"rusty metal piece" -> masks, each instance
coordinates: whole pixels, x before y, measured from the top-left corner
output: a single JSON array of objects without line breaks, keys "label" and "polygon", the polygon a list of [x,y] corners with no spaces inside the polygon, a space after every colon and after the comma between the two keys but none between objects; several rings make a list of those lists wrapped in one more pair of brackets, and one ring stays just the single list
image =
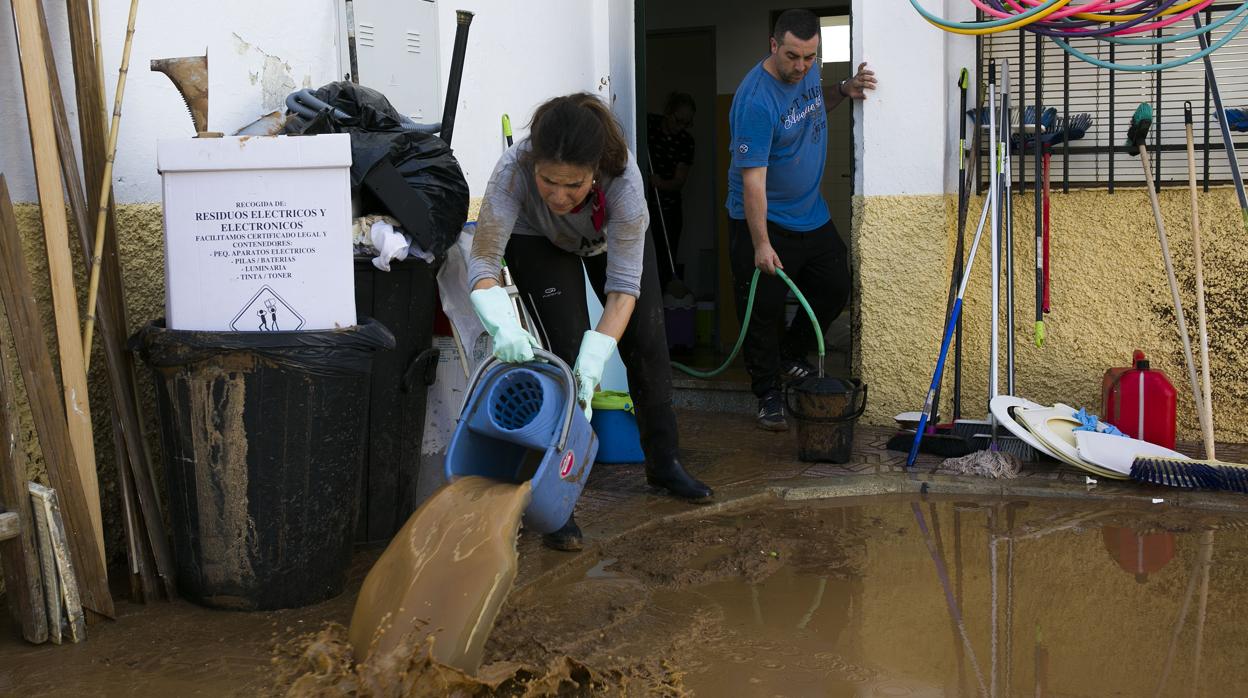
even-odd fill
[{"label": "rusty metal piece", "polygon": [[181,95],[191,117],[196,133],[207,132],[208,102],[208,59],[206,55],[198,56],[152,59],[149,65],[152,71],[164,73],[169,77]]},{"label": "rusty metal piece", "polygon": [[280,134],[286,122],[286,117],[281,111],[273,111],[240,128],[232,134],[237,136],[256,135],[271,136]]}]

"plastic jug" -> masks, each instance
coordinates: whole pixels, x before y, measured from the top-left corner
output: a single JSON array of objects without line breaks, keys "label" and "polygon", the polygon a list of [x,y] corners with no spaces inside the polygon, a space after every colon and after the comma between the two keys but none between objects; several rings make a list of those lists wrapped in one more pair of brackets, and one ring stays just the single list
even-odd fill
[{"label": "plastic jug", "polygon": [[1105,372],[1102,385],[1103,406],[1102,411],[1104,421],[1114,425],[1129,436],[1172,449],[1175,445],[1176,419],[1176,391],[1166,374],[1159,370],[1151,369],[1143,351],[1136,349],[1133,354],[1131,367],[1110,368]]}]

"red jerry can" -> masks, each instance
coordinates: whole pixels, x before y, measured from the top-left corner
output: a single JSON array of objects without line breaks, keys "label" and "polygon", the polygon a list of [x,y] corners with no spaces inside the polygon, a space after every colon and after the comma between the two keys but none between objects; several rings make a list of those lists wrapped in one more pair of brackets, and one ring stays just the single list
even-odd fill
[{"label": "red jerry can", "polygon": [[1129,436],[1172,449],[1175,447],[1176,418],[1176,390],[1163,371],[1152,369],[1143,351],[1136,349],[1133,354],[1132,366],[1111,368],[1105,372],[1102,385],[1102,418]]}]

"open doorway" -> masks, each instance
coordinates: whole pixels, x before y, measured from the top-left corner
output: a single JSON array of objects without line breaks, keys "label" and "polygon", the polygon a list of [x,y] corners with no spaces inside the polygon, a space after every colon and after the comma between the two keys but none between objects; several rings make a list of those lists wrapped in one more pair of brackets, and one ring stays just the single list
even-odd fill
[{"label": "open doorway", "polygon": [[[850,0],[827,0],[815,7],[784,0],[639,0],[637,25],[638,145],[645,170],[647,114],[660,112],[673,89],[691,93],[698,107],[689,131],[695,142],[695,158],[682,196],[683,228],[673,259],[697,301],[693,333],[669,312],[674,358],[703,369],[718,366],[732,349],[740,332],[728,259],[728,220],[725,203],[729,157],[728,117],[736,88],[747,73],[768,55],[768,41],[777,16],[786,9],[805,7],[821,18],[822,74],[823,82],[834,84],[851,74]],[[829,152],[821,187],[839,233],[848,244],[851,230],[854,162],[852,106],[844,103],[829,115]],[[828,371],[849,374],[851,348],[850,313],[846,312],[833,322],[827,337]],[[739,357],[735,365],[715,379],[745,389],[750,382]],[[660,266],[669,265],[662,247],[662,220],[652,223]],[[682,344],[692,334],[695,346],[692,351]],[[795,301],[789,311],[799,311]]]},{"label": "open doorway", "polygon": [[719,293],[717,211],[723,194],[714,175],[721,160],[716,149],[715,103],[717,84],[715,27],[700,27],[647,31],[645,39],[644,144],[638,144],[646,150],[647,171],[652,214],[651,227],[664,280],[675,279],[677,284],[665,284],[665,291],[688,289],[683,299],[668,292],[665,296],[669,344],[676,359],[692,360],[696,349],[717,344],[714,311]]}]

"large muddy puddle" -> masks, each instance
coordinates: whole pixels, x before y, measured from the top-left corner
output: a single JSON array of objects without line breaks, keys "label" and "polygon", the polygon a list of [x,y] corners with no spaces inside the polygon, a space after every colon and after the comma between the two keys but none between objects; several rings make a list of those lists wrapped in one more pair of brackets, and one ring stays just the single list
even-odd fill
[{"label": "large muddy puddle", "polygon": [[1157,506],[1143,509],[1085,508],[1065,502],[897,500],[788,504],[642,531],[607,546],[602,558],[555,583],[528,588],[504,608],[485,659],[538,662],[550,655],[574,657],[585,665],[604,668],[658,661],[679,678],[682,689],[705,696],[973,696],[1231,695],[1248,687],[1248,636],[1238,612],[1248,601],[1248,546],[1240,526],[1248,520]]}]

